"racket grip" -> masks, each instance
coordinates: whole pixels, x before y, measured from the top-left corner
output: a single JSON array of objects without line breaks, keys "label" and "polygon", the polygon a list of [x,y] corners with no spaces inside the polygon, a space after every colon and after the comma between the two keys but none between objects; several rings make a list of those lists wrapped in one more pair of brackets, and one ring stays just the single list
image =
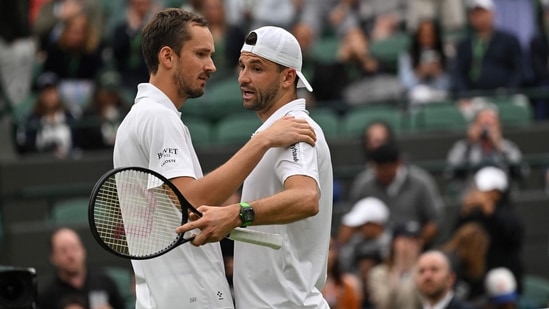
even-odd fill
[{"label": "racket grip", "polygon": [[234,228],[231,232],[228,238],[237,241],[245,242],[258,245],[269,247],[276,250],[280,249],[282,245],[282,236],[279,234],[267,233],[255,230],[243,228]]}]

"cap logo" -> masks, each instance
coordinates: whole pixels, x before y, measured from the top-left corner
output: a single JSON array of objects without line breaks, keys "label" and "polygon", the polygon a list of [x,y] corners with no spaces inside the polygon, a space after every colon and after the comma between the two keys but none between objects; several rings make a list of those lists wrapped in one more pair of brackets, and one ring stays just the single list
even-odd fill
[{"label": "cap logo", "polygon": [[256,44],[257,42],[257,34],[254,32],[250,32],[247,37],[246,36],[245,43],[248,45],[252,45],[252,46]]}]

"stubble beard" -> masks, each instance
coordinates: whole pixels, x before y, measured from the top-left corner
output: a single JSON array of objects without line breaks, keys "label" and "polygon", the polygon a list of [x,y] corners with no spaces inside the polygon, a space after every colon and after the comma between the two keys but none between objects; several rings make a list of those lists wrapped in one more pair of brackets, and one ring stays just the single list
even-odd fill
[{"label": "stubble beard", "polygon": [[202,96],[204,93],[204,89],[199,87],[194,88],[184,79],[185,75],[182,71],[181,67],[179,66],[175,70],[173,77],[174,82],[177,86],[178,92],[179,97],[183,99],[190,98],[196,98]]},{"label": "stubble beard", "polygon": [[278,93],[279,86],[280,85],[276,84],[264,91],[256,91],[256,100],[252,101],[251,105],[244,105],[245,109],[253,111],[259,111],[264,110],[270,106],[276,97]]}]

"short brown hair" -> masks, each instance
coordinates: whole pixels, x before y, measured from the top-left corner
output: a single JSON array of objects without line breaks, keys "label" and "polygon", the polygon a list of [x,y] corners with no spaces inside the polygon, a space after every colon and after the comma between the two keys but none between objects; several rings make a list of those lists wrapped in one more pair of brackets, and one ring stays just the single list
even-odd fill
[{"label": "short brown hair", "polygon": [[148,68],[149,72],[153,74],[157,72],[159,63],[158,60],[158,52],[165,46],[171,47],[178,56],[183,46],[183,43],[191,39],[191,35],[189,29],[189,24],[194,24],[199,26],[208,27],[207,21],[204,17],[191,12],[176,8],[170,8],[158,12],[149,22],[145,27],[143,31],[142,49],[145,62]]}]

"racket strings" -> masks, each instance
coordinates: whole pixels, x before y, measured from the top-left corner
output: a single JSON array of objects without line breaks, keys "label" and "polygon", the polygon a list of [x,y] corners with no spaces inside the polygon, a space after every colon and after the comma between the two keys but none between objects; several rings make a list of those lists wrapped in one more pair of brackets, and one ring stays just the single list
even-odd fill
[{"label": "racket strings", "polygon": [[130,170],[125,170],[108,178],[103,184],[98,194],[95,202],[94,217],[98,233],[105,244],[118,253],[135,257],[144,257],[158,254],[172,247],[177,242],[179,235],[174,231],[182,222],[181,206],[174,194],[168,186],[162,186],[163,182],[159,179],[142,171]]}]

